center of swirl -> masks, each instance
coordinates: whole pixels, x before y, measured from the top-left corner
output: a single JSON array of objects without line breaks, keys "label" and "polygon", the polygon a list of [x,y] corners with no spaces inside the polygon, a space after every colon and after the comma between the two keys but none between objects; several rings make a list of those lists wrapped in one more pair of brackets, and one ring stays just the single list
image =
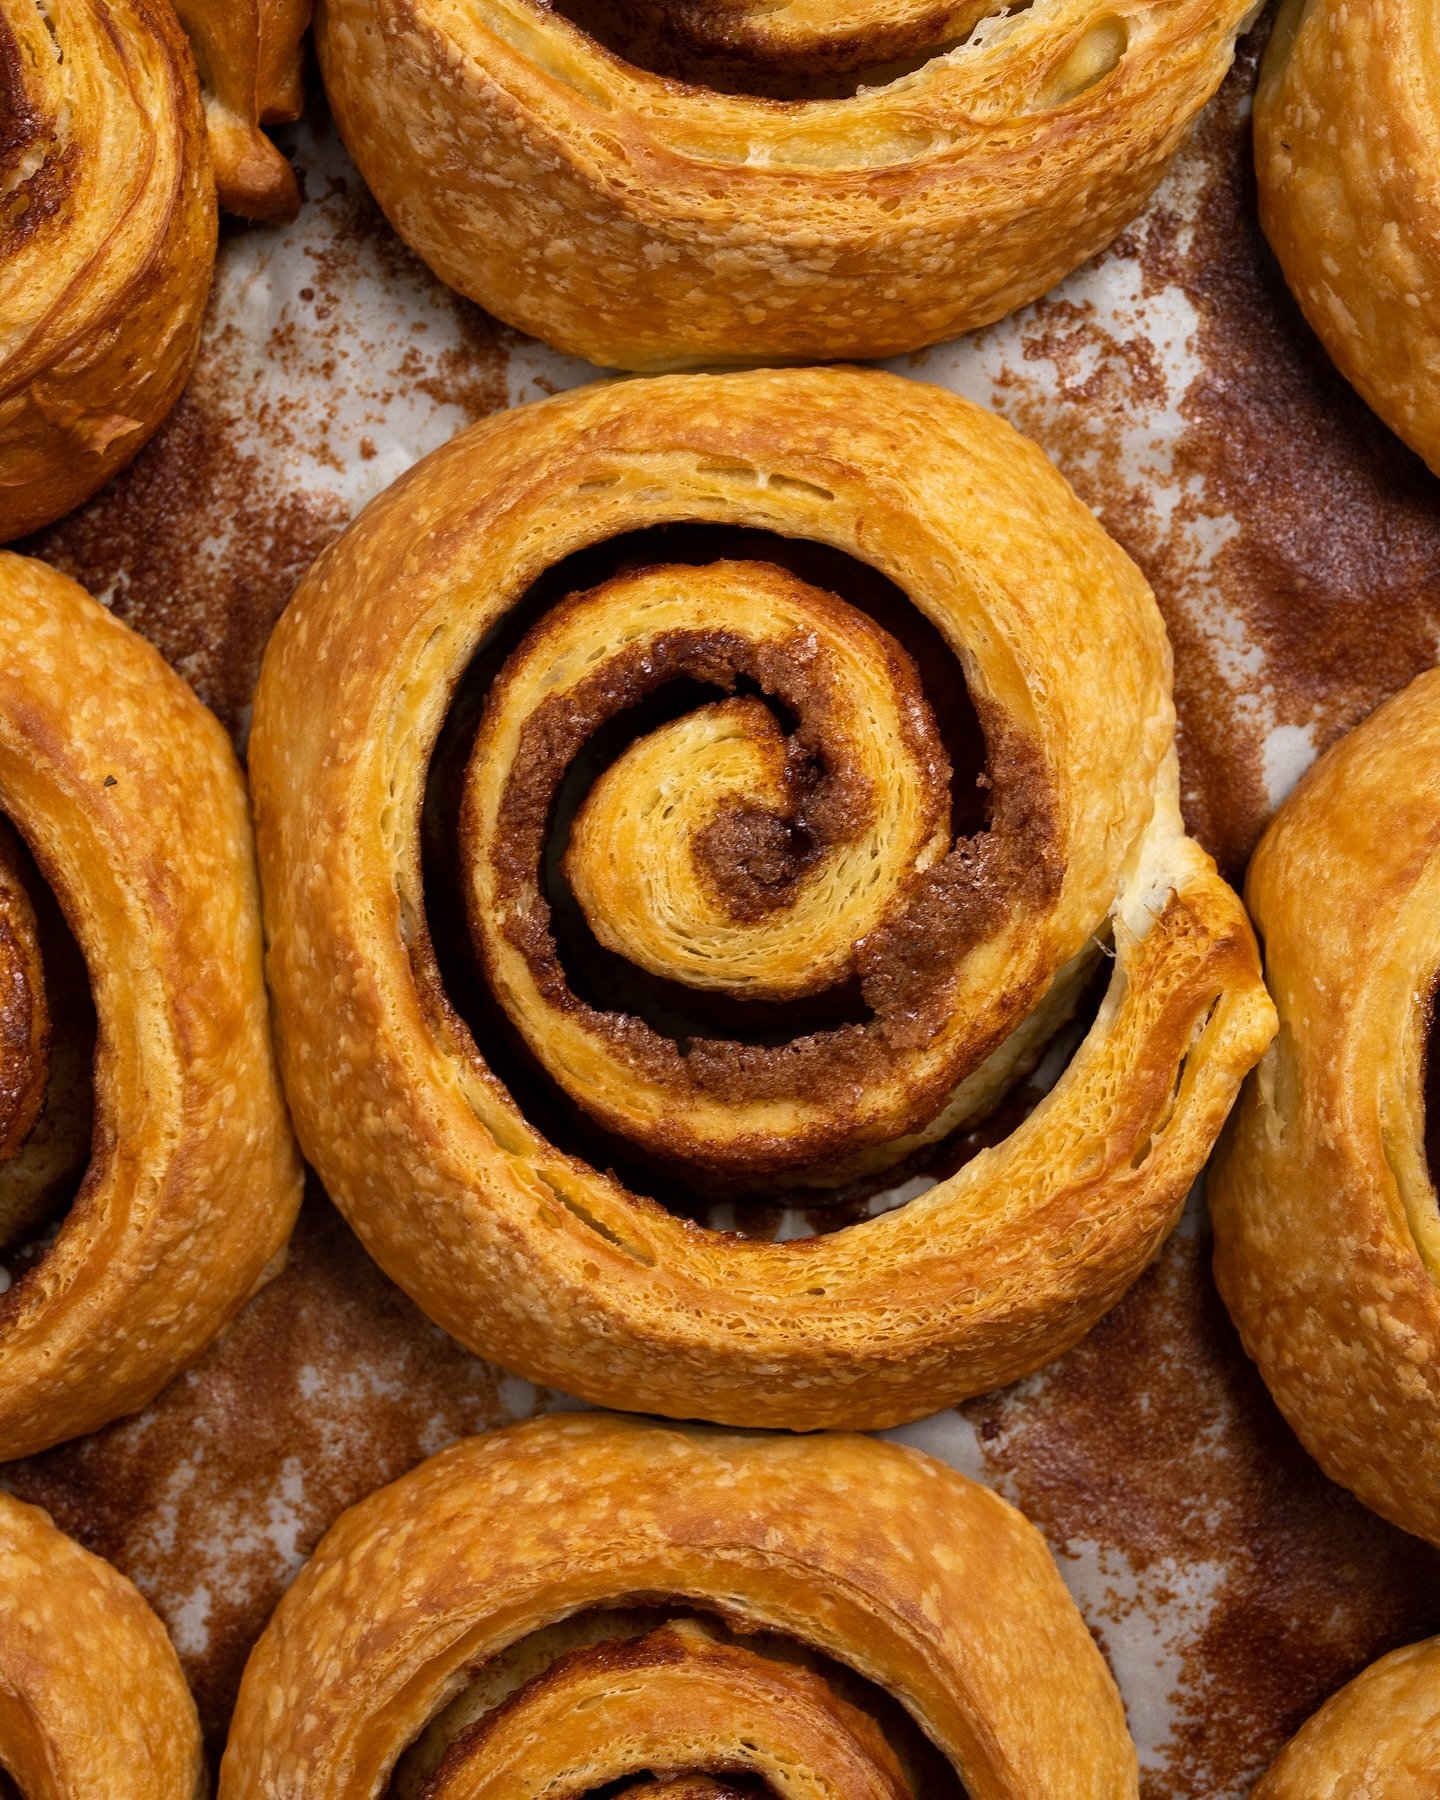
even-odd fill
[{"label": "center of swirl", "polygon": [[[1055,874],[1042,839],[1038,856],[1021,854],[1013,806],[975,839],[952,839],[949,761],[913,660],[862,610],[770,564],[721,561],[705,566],[659,566],[617,576],[552,608],[513,651],[490,691],[467,768],[461,823],[471,933],[494,995],[540,1065],[603,1128],[665,1160],[727,1183],[869,1155],[932,1118],[987,1041],[964,1043],[956,1031],[955,985],[964,964],[1026,893]],[[555,910],[573,903],[602,949],[670,993],[710,996],[730,1007],[731,1031],[663,1030],[644,1016],[594,1003],[563,957]],[[830,996],[853,994],[848,1021],[773,1041],[774,1010]],[[567,818],[561,800],[582,752],[634,717],[644,728],[613,751]],[[694,702],[678,716],[645,720],[645,705],[677,689]]]}]

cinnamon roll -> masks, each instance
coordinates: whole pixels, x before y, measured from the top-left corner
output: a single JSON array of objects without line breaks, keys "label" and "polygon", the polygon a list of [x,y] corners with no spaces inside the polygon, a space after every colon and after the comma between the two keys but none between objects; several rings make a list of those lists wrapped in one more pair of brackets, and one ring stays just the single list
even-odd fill
[{"label": "cinnamon roll", "polygon": [[243,782],[223,730],[156,652],[67,579],[37,562],[0,552],[0,806],[10,822],[0,848],[0,1231],[15,1279],[0,1298],[0,1459],[24,1456],[138,1407],[197,1356],[274,1267],[298,1208],[301,1174],[270,1052],[252,852]]},{"label": "cinnamon roll", "polygon": [[[994,417],[950,395],[873,371],[808,370],[601,385],[513,411],[462,434],[383,494],[311,569],[271,641],[256,698],[251,760],[283,1067],[302,1145],[381,1266],[445,1329],[495,1361],[602,1403],[730,1423],[876,1426],[914,1417],[1032,1370],[1076,1340],[1141,1271],[1163,1239],[1273,1021],[1244,912],[1178,817],[1168,645],[1149,589],[1037,450]],[[1055,1089],[1017,1129],[909,1205],[819,1238],[763,1244],[680,1217],[695,1196],[823,1194],[886,1170],[992,1115],[1104,965],[1110,973],[1099,1015]]]},{"label": "cinnamon roll", "polygon": [[878,357],[913,349],[989,322],[1038,296],[1113,239],[1141,209],[1194,117],[1221,82],[1252,0],[869,0],[837,8],[805,0],[633,0],[617,6],[591,0],[323,0],[316,33],[327,91],[346,144],[399,235],[449,284],[522,330],[598,363],[650,370],[707,363]]},{"label": "cinnamon roll", "polygon": [[1430,1800],[1440,1762],[1440,1639],[1432,1639],[1384,1656],[1340,1691],[1302,1728],[1255,1790],[1253,1800],[1368,1800]]},{"label": "cinnamon roll", "polygon": [[1109,1800],[1138,1793],[1135,1755],[1112,1679],[1035,1529],[997,1496],[918,1452],[857,1437],[783,1438],[681,1430],[603,1416],[560,1415],[456,1444],[342,1516],[282,1602],[248,1662],[221,1769],[220,1800],[268,1794],[320,1800],[381,1792],[406,1800],[476,1800],[493,1794],[544,1793],[561,1800],[652,1777],[670,1800],[756,1791],[853,1800],[941,1800],[965,1794]]},{"label": "cinnamon roll", "polygon": [[44,1512],[0,1492],[0,1790],[40,1800],[195,1800],[205,1790],[199,1723],[178,1660],[162,1625],[130,1582],[57,1529]]},{"label": "cinnamon roll", "polygon": [[36,529],[77,506],[136,454],[175,403],[194,360],[214,261],[217,211],[202,108],[190,49],[165,0],[0,0],[0,543]]},{"label": "cinnamon roll", "polygon": [[1360,7],[1343,0],[1287,0],[1277,19],[1261,73],[1255,108],[1255,141],[1262,223],[1300,305],[1337,366],[1380,417],[1440,474],[1440,146],[1435,123],[1440,113],[1440,37],[1432,0],[1372,0]]},{"label": "cinnamon roll", "polygon": [[1402,1527],[1440,1544],[1440,1236],[1434,1181],[1435,1079],[1431,1033],[1440,946],[1434,922],[1440,891],[1440,672],[1426,672],[1328,751],[1281,810],[1254,855],[1246,894],[1265,946],[1266,976],[1280,1015],[1280,1031],[1249,1085],[1210,1179],[1218,1284],[1246,1345],[1288,1421],[1329,1475]]}]

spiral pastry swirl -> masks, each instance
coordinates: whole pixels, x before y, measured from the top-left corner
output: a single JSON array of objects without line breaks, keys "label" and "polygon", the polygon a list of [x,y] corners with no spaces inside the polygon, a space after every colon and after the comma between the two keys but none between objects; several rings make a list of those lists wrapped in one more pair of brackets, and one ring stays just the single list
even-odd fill
[{"label": "spiral pastry swirl", "polygon": [[193,1800],[205,1780],[198,1719],[176,1655],[162,1625],[127,1579],[58,1530],[44,1512],[0,1492],[0,1788],[38,1800]]},{"label": "spiral pastry swirl", "polygon": [[1440,1766],[1440,1639],[1431,1639],[1394,1652],[1375,1662],[1338,1693],[1306,1723],[1254,1791],[1253,1800],[1311,1800],[1319,1794],[1338,1800],[1425,1800],[1434,1790],[1436,1769]]},{"label": "spiral pastry swirl", "polygon": [[1248,1087],[1210,1181],[1219,1285],[1244,1341],[1282,1411],[1326,1472],[1395,1523],[1440,1545],[1440,1223],[1436,1219],[1433,1015],[1440,947],[1440,671],[1423,674],[1329,750],[1283,807],[1254,854],[1246,895],[1266,945],[1266,975],[1280,1015],[1280,1031]]},{"label": "spiral pastry swirl", "polygon": [[248,1662],[221,1770],[220,1800],[260,1794],[321,1800],[386,1791],[401,1800],[469,1800],[528,1792],[568,1799],[651,1775],[669,1800],[718,1800],[736,1787],[809,1800],[897,1800],[964,1793],[981,1800],[1114,1800],[1137,1793],[1136,1761],[1114,1684],[1038,1533],[996,1495],[917,1452],[853,1436],[794,1439],[662,1428],[616,1417],[560,1415],[456,1444],[341,1517],[283,1601]]},{"label": "spiral pastry swirl", "polygon": [[1434,123],[1440,115],[1440,24],[1430,0],[1375,0],[1361,8],[1336,0],[1287,0],[1276,19],[1255,102],[1255,142],[1262,223],[1296,298],[1339,369],[1388,425],[1440,474],[1440,147]]},{"label": "spiral pastry swirl", "polygon": [[215,254],[216,212],[203,115],[190,49],[169,8],[158,0],[4,0],[0,7],[0,543],[38,528],[77,506],[137,452],[176,401],[194,360]]},{"label": "spiral pastry swirl", "polygon": [[[1004,1381],[1059,1353],[1123,1291],[1162,1240],[1272,1022],[1243,910],[1178,821],[1167,643],[1149,590],[1037,450],[988,414],[943,393],[872,372],[819,371],[659,379],[561,396],[462,434],[375,502],[306,577],[271,642],[256,702],[251,761],[286,1083],[306,1153],[379,1262],[448,1330],[509,1366],[606,1403],[745,1424],[893,1423]],[[885,1168],[988,1114],[1069,1012],[1109,937],[1116,966],[1099,1019],[1058,1088],[1018,1131],[910,1205],[817,1240],[765,1244],[699,1228],[600,1170],[637,1167],[660,1193],[817,1192]],[[943,722],[928,693],[948,672],[973,696],[987,747],[981,789],[952,778]],[[765,550],[678,565],[668,550],[681,527]],[[845,601],[788,566],[846,567],[891,595]],[[447,908],[468,916],[480,996],[446,954]],[[597,550],[624,564],[598,583],[571,578]],[[915,627],[924,671],[896,639]]]},{"label": "spiral pastry swirl", "polygon": [[[271,1057],[250,835],[244,786],[222,728],[155,652],[70,581],[37,562],[0,552],[0,804],[12,825],[0,887],[0,1070],[0,1227],[11,1241],[52,1222],[57,1198],[70,1200],[55,1236],[0,1299],[0,1459],[26,1455],[137,1408],[198,1355],[274,1267],[298,1208],[301,1176]],[[52,960],[49,944],[69,929],[68,954]],[[57,1193],[68,1170],[81,1184]]]},{"label": "spiral pastry swirl", "polygon": [[598,363],[651,370],[703,363],[877,357],[916,348],[989,322],[1036,297],[1111,241],[1142,207],[1193,118],[1223,78],[1251,0],[892,0],[833,7],[813,0],[629,0],[629,4],[537,0],[323,0],[316,32],[327,91],[346,144],[398,233],[447,282],[517,327]]}]

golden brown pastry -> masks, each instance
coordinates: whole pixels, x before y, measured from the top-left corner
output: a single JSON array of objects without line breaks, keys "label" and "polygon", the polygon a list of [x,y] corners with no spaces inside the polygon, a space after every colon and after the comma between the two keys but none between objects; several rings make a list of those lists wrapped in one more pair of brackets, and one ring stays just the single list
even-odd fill
[{"label": "golden brown pastry", "polygon": [[[1162,1242],[1273,1019],[1244,912],[1178,816],[1168,644],[1145,582],[1036,449],[991,415],[943,392],[870,371],[809,370],[612,383],[519,409],[462,434],[382,495],[306,577],[271,642],[256,699],[251,761],[285,1080],[303,1146],[368,1248],[437,1322],[495,1361],[606,1404],[735,1423],[882,1426],[1006,1382],[1059,1354],[1119,1297]],[[1106,951],[1114,967],[1099,1018],[1053,1093],[1012,1133],[912,1204],[822,1238],[766,1244],[702,1228],[649,1195],[822,1193],[889,1167],[986,1116],[1039,1055]],[[945,734],[962,722],[967,683],[985,738],[972,768],[955,767]]]},{"label": "golden brown pastry", "polygon": [[36,1800],[199,1800],[205,1782],[198,1719],[178,1661],[162,1625],[130,1582],[57,1529],[44,1512],[0,1492],[0,1788]]},{"label": "golden brown pastry", "polygon": [[1346,1686],[1306,1723],[1255,1790],[1253,1800],[1433,1800],[1440,1763],[1440,1639],[1431,1639],[1383,1657]]},{"label": "golden brown pastry", "polygon": [[1329,750],[1278,814],[1255,854],[1246,894],[1265,947],[1266,978],[1279,1010],[1281,1030],[1251,1081],[1210,1179],[1219,1285],[1249,1351],[1286,1417],[1327,1473],[1393,1522],[1440,1544],[1440,1225],[1427,1138],[1435,1076],[1429,1047],[1440,942],[1440,672],[1427,672]]},{"label": "golden brown pastry", "polygon": [[588,1415],[558,1415],[455,1445],[344,1514],[281,1603],[246,1669],[221,1771],[220,1800],[267,1795],[323,1800],[384,1792],[403,1800],[461,1800],[540,1793],[566,1800],[652,1773],[672,1798],[725,1795],[728,1782],[805,1800],[948,1800],[962,1790],[974,1800],[1118,1800],[1138,1792],[1135,1755],[1112,1679],[1037,1532],[999,1497],[918,1452],[861,1438],[743,1436]]},{"label": "golden brown pastry", "polygon": [[[32,560],[0,552],[0,807],[14,825],[84,957],[99,1030],[93,1070],[94,1131],[83,1181],[55,1235],[0,1298],[0,1459],[26,1455],[138,1407],[198,1355],[275,1266],[298,1206],[301,1175],[270,1052],[256,891],[244,786],[223,730],[156,652],[66,578]],[[14,991],[17,965],[36,992],[33,951],[0,937],[0,983]]]},{"label": "golden brown pastry", "polygon": [[190,38],[201,76],[211,150],[220,202],[228,211],[253,219],[293,219],[299,208],[299,194],[292,166],[259,126],[299,118],[303,103],[301,40],[310,20],[310,0],[176,0],[175,9]]},{"label": "golden brown pastry", "polygon": [[840,8],[814,0],[634,0],[623,6],[595,0],[326,0],[317,10],[317,39],[326,87],[345,142],[398,233],[445,281],[515,326],[598,363],[649,370],[707,363],[876,357],[913,349],[994,320],[1043,292],[1111,241],[1142,207],[1195,115],[1221,82],[1252,0],[1038,0],[1023,9],[1000,0],[864,0]]},{"label": "golden brown pastry", "polygon": [[1286,0],[1274,27],[1255,102],[1255,140],[1262,222],[1295,295],[1337,366],[1387,424],[1440,473],[1440,99],[1440,29],[1432,0]]},{"label": "golden brown pastry", "polygon": [[0,543],[36,529],[77,506],[136,454],[176,401],[194,360],[216,251],[215,195],[191,50],[164,0],[59,0],[42,8],[30,0],[0,0]]}]

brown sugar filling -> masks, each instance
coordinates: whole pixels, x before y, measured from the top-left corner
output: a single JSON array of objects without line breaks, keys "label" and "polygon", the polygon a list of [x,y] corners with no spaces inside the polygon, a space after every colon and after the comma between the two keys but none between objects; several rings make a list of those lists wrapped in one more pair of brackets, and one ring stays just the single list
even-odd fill
[{"label": "brown sugar filling", "polygon": [[[823,723],[782,645],[756,646],[728,632],[677,633],[605,663],[584,683],[538,708],[527,723],[496,837],[495,868],[502,889],[535,882],[543,902],[505,923],[547,1002],[583,1019],[619,1057],[651,1079],[730,1100],[829,1093],[837,1082],[863,1084],[893,1072],[897,1055],[929,1042],[946,1019],[954,972],[965,952],[1018,906],[1042,908],[1062,879],[1054,799],[1039,753],[994,707],[976,705],[954,653],[893,583],[838,551],[751,531],[698,525],[661,527],[594,546],[546,573],[482,646],[456,692],[429,771],[423,839],[427,918],[443,991],[530,1122],[559,1148],[615,1172],[630,1186],[684,1212],[691,1194],[735,1193],[734,1176],[682,1158],[672,1166],[664,1143],[629,1145],[590,1119],[548,1076],[494,996],[465,914],[469,843],[461,826],[465,772],[486,698],[515,646],[552,605],[640,567],[762,558],[860,609],[898,640],[918,669],[948,780],[954,836],[950,853],[904,888],[903,900],[860,947],[852,976],[802,1000],[760,1001],[694,990],[639,969],[597,943],[564,877],[568,824],[601,771],[640,734],[727,693],[744,692],[771,708],[794,753],[804,829],[776,844],[774,820],[721,812],[704,849],[738,913],[778,903],[806,860],[857,829],[871,803],[862,788],[825,765]],[[913,1130],[928,1122],[964,1072],[998,1047],[998,1039],[964,1046],[962,1067],[945,1069],[913,1098]],[[781,1192],[787,1179],[757,1170],[743,1188]]]},{"label": "brown sugar filling", "polygon": [[630,65],[674,82],[728,94],[790,103],[852,97],[863,88],[881,86],[924,67],[931,60],[965,44],[982,21],[1027,11],[1033,0],[929,0],[928,4],[897,8],[898,18],[777,40],[768,32],[762,8],[756,25],[714,0],[548,0],[549,9],[569,20],[605,50]]}]

